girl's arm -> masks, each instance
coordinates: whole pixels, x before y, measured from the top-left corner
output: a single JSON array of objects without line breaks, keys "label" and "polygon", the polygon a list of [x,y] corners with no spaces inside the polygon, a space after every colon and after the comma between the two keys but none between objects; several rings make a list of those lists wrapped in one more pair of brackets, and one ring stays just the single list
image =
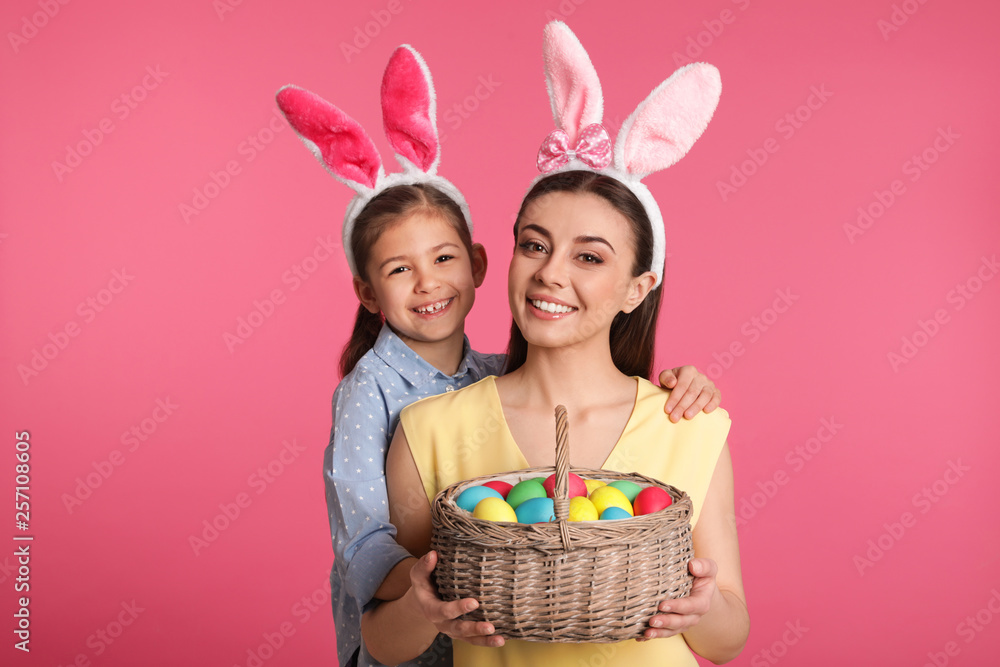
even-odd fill
[{"label": "girl's arm", "polygon": [[[385,457],[388,446],[389,416],[385,402],[373,378],[359,369],[338,386],[333,403],[333,427],[324,459],[324,477],[329,518],[334,552],[345,578],[343,584],[349,594],[363,605],[375,597],[401,596],[408,586],[400,587],[390,572],[397,572],[413,561],[408,552],[394,540],[395,529],[390,521],[385,480]],[[390,578],[387,586],[380,586],[388,574]]]},{"label": "girl's arm", "polygon": [[749,618],[742,581],[735,515],[732,464],[729,448],[725,444],[717,463],[698,522],[693,531],[694,550],[698,557],[690,561],[689,570],[696,578],[691,593],[688,597],[663,602],[660,606],[661,613],[650,619],[651,629],[646,631],[646,638],[666,637],[681,633],[693,651],[717,664],[732,660],[742,651],[749,633]]},{"label": "girl's arm", "polygon": [[671,390],[664,410],[675,424],[683,418],[692,419],[701,412],[710,413],[721,404],[721,392],[707,376],[701,373],[692,364],[665,370],[658,375],[661,387]]},{"label": "girl's arm", "polygon": [[410,573],[412,585],[400,599],[382,604],[364,614],[362,621],[362,636],[372,657],[384,664],[390,665],[416,658],[428,648],[440,632],[481,645],[502,645],[502,638],[489,636],[495,630],[490,623],[454,620],[462,614],[475,608],[479,604],[471,598],[446,603],[438,598],[430,575],[436,562],[436,555],[428,552],[431,535],[430,505],[401,425],[393,438],[386,464],[390,519],[397,528],[397,542],[412,553],[423,556],[412,568]]}]

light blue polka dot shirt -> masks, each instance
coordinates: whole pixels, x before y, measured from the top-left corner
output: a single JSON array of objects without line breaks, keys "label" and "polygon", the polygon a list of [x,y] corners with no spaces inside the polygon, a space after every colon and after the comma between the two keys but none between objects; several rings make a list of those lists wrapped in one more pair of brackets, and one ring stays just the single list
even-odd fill
[{"label": "light blue polka dot shirt", "polygon": [[[360,647],[357,665],[364,667],[380,664],[367,654],[360,636],[361,615],[392,568],[410,554],[395,542],[395,529],[389,520],[385,472],[387,450],[402,409],[421,398],[459,389],[501,372],[505,356],[478,353],[472,350],[466,337],[463,359],[455,375],[447,376],[415,353],[386,325],[382,329],[374,346],[339,384],[333,396],[333,427],[324,458],[324,474],[327,504],[335,558],[331,573],[331,594],[340,666],[351,664],[351,658]],[[451,647],[447,637],[439,636],[438,642],[410,665],[451,665]]]}]

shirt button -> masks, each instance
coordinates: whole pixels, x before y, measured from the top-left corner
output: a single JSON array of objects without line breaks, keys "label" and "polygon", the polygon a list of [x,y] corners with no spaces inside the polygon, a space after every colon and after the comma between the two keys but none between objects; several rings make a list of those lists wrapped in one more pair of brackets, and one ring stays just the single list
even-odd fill
[{"label": "shirt button", "polygon": [[450,392],[454,391],[454,387],[450,385],[449,384],[446,388],[446,392]]}]

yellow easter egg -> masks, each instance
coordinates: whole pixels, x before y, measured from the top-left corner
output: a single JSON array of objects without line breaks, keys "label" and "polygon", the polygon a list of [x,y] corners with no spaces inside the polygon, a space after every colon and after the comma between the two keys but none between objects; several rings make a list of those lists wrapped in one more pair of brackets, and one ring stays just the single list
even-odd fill
[{"label": "yellow easter egg", "polygon": [[517,517],[514,509],[501,498],[491,497],[487,497],[478,502],[474,509],[473,516],[480,519],[496,522],[500,521],[509,522],[517,522]]},{"label": "yellow easter egg", "polygon": [[585,482],[588,496],[597,488],[607,485],[604,481],[587,479]]},{"label": "yellow easter egg", "polygon": [[607,486],[603,486],[594,490],[591,494],[589,498],[597,510],[599,514],[609,507],[617,507],[626,511],[629,515],[633,515],[633,509],[625,494],[615,487]]},{"label": "yellow easter egg", "polygon": [[570,499],[568,515],[568,520],[572,522],[581,521],[594,521],[599,519],[599,514],[593,503],[588,498],[581,496]]}]

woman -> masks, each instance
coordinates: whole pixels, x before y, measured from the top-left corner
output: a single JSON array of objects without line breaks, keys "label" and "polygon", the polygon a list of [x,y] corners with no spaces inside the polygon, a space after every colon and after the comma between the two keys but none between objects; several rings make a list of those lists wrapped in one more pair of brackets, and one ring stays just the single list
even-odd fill
[{"label": "woman", "polygon": [[[729,418],[722,410],[675,425],[654,404],[650,375],[665,256],[663,219],[659,206],[641,179],[679,161],[706,129],[722,92],[718,69],[700,62],[680,69],[655,88],[622,125],[613,148],[602,121],[603,99],[597,74],[586,51],[566,25],[557,21],[545,26],[546,80],[557,130],[544,140],[536,162],[543,173],[524,199],[515,224],[516,245],[509,272],[508,293],[513,321],[505,376],[487,378],[460,391],[420,401],[403,411],[387,460],[390,513],[399,543],[415,555],[426,554],[410,571],[411,587],[401,598],[370,610],[362,621],[362,633],[371,655],[389,665],[413,657],[430,645],[439,632],[454,638],[455,665],[579,665],[599,656],[604,664],[644,664],[697,665],[692,651],[715,662],[729,661],[744,648],[749,629],[735,527],[732,467],[726,440]],[[688,569],[696,579],[689,597],[662,602],[642,640],[617,643],[610,652],[595,644],[546,644],[494,637],[491,623],[454,620],[477,606],[476,600],[440,601],[430,580],[436,556],[429,552],[431,499],[443,488],[458,481],[553,462],[552,408],[560,403],[568,408],[574,463],[580,467],[635,471],[684,489],[691,498],[694,553]]]},{"label": "woman", "polygon": [[[692,497],[695,559],[689,565],[696,582],[689,597],[663,602],[645,634],[653,642],[624,642],[604,651],[609,664],[696,664],[691,650],[717,663],[731,660],[745,645],[749,624],[741,578],[734,513],[732,466],[725,440],[730,421],[722,410],[674,425],[655,404],[655,386],[644,379],[651,372],[653,341],[661,294],[654,265],[652,228],[646,210],[633,191],[614,178],[589,171],[567,171],[544,177],[525,197],[515,227],[516,249],[510,264],[508,290],[513,320],[507,375],[484,380],[458,392],[421,401],[404,411],[387,459],[390,510],[399,543],[415,555],[429,552],[431,500],[437,492],[455,481],[553,462],[552,407],[563,403],[569,412],[574,466],[637,471],[684,489]],[[412,587],[400,600],[382,605],[366,615],[362,631],[371,654],[388,665],[420,654],[440,631],[455,639],[455,665],[527,664],[576,665],[601,651],[600,645],[523,643],[494,636],[491,624],[453,620],[477,605],[472,599],[444,603],[437,598],[429,577],[436,559],[429,553],[411,571]],[[465,434],[485,427],[489,438],[464,439]]]}]

